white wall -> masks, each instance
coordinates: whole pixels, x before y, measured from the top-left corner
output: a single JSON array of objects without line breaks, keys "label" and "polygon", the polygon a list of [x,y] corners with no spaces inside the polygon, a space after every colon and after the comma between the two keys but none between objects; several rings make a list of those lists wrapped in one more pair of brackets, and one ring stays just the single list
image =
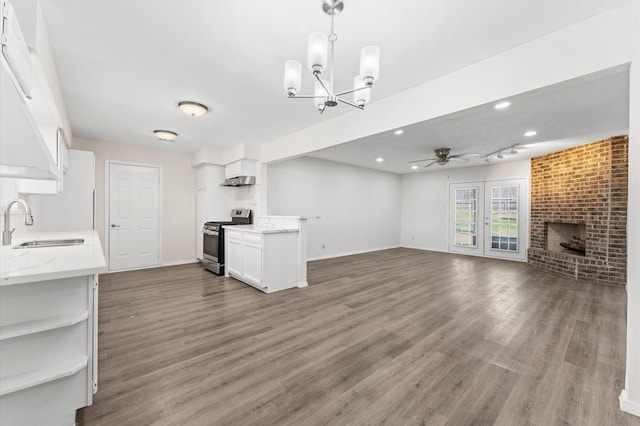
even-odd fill
[{"label": "white wall", "polygon": [[161,213],[162,221],[161,225],[162,239],[162,257],[161,261],[163,265],[191,262],[196,261],[195,221],[196,217],[196,191],[195,170],[191,166],[191,154],[159,149],[153,149],[75,138],[73,142],[74,149],[93,151],[96,157],[96,228],[105,249],[105,160],[122,161],[155,165],[162,167],[162,197],[163,203]]},{"label": "white wall", "polygon": [[[400,175],[307,157],[295,159],[267,165],[267,210],[269,215],[293,215],[306,216],[311,218],[308,222],[308,259],[322,258],[399,246],[400,216]],[[321,247],[321,243],[326,243],[326,249]]]},{"label": "white wall", "polygon": [[627,272],[627,334],[626,373],[625,390],[621,397],[622,408],[640,417],[640,333],[637,328],[640,323],[640,178],[640,2],[635,1],[635,9],[629,12],[631,17],[635,19],[635,24],[628,29],[631,33],[630,37],[635,43],[635,53],[630,70],[630,120],[629,143],[629,169],[627,241],[628,267]]},{"label": "white wall", "polygon": [[430,172],[402,175],[401,186],[401,246],[437,251],[448,251],[448,227],[449,184],[454,183],[526,178],[528,180],[530,176],[530,160],[512,162],[465,168],[440,169]]}]

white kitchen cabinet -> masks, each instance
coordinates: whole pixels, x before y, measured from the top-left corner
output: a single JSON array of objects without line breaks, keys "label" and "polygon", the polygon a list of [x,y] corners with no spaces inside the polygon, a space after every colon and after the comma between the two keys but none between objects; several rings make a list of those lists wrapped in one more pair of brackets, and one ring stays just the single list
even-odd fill
[{"label": "white kitchen cabinet", "polygon": [[236,161],[225,166],[225,179],[241,176],[255,176],[256,172],[256,164],[257,162],[253,160],[244,159]]},{"label": "white kitchen cabinet", "polygon": [[0,161],[0,176],[18,178],[46,179],[58,181],[62,178],[62,166],[59,129],[64,128],[52,90],[46,75],[45,68],[37,52],[49,49],[48,41],[41,18],[37,17],[37,4],[17,2],[19,6],[34,13],[25,13],[22,17],[31,29],[38,27],[37,37],[31,36],[32,41],[37,44],[37,48],[27,47],[11,3],[6,0],[1,0],[3,9],[2,30],[3,54],[0,58],[1,77],[0,104],[0,147],[2,154]]},{"label": "white kitchen cabinet", "polygon": [[[74,425],[76,409],[92,404],[93,396],[97,389],[97,356],[98,274],[107,270],[97,231],[76,231],[72,233],[31,233],[28,238],[16,238],[11,246],[3,246],[0,252],[0,425]],[[63,239],[78,238],[84,240],[82,245],[21,250],[12,248],[29,240]]]},{"label": "white kitchen cabinet", "polygon": [[225,240],[227,245],[225,249],[225,267],[229,274],[236,276],[243,276],[243,244],[241,235],[237,236],[232,232],[230,236],[228,230],[225,235]]},{"label": "white kitchen cabinet", "polygon": [[91,275],[3,286],[0,304],[0,424],[74,424],[76,410],[91,404],[97,387],[97,302],[98,286],[97,275]]},{"label": "white kitchen cabinet", "polygon": [[25,194],[62,194],[64,187],[64,175],[69,169],[69,154],[66,142],[61,129],[56,129],[56,147],[55,152],[57,156],[58,169],[60,169],[63,173],[63,178],[59,180],[43,179],[28,179],[20,178],[16,179],[16,184],[17,192]]},{"label": "white kitchen cabinet", "polygon": [[252,284],[260,287],[264,287],[266,286],[263,280],[263,267],[262,263],[263,236],[259,234],[244,233],[243,237],[242,252],[243,278]]},{"label": "white kitchen cabinet", "polygon": [[248,231],[243,231],[240,226],[225,230],[226,258],[226,276],[234,277],[266,293],[270,293],[298,286],[298,230],[256,230],[247,226]]},{"label": "white kitchen cabinet", "polygon": [[[24,98],[13,82],[5,61],[0,58],[0,111],[0,149],[2,153],[0,160],[0,176],[9,177],[22,177],[38,179],[49,179],[60,180],[62,173],[57,163],[57,157],[52,154],[51,147],[45,139],[27,103],[34,101]],[[34,87],[34,96],[37,96],[38,90]]]}]

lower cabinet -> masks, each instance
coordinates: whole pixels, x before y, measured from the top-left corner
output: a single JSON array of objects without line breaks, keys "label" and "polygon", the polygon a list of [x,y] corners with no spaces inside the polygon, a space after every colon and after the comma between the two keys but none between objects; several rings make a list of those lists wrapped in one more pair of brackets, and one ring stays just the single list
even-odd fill
[{"label": "lower cabinet", "polygon": [[298,232],[283,232],[267,233],[227,230],[225,232],[226,250],[225,259],[227,275],[233,277],[253,286],[267,293],[297,287],[297,270]]},{"label": "lower cabinet", "polygon": [[97,388],[97,275],[68,278],[2,286],[0,302],[0,424],[13,425],[23,424],[74,425],[76,409],[92,404],[93,395]]}]

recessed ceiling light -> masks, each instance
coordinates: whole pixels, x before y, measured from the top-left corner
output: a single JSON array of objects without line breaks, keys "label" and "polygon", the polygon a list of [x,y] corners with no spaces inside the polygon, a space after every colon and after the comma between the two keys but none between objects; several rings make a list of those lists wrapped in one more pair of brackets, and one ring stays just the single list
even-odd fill
[{"label": "recessed ceiling light", "polygon": [[393,133],[396,135],[400,135],[403,134],[403,130],[401,129],[397,130]]},{"label": "recessed ceiling light", "polygon": [[410,168],[414,170],[418,169],[418,166],[417,165],[414,165]]},{"label": "recessed ceiling light", "polygon": [[532,130],[525,132],[524,135],[526,137],[531,137],[536,135],[537,133],[536,131]]},{"label": "recessed ceiling light", "polygon": [[165,130],[154,130],[153,132],[156,136],[158,140],[163,141],[170,141],[170,142],[174,141],[177,136],[177,133],[171,131]]},{"label": "recessed ceiling light", "polygon": [[377,160],[375,161],[379,162],[383,162],[384,160],[383,158],[379,157],[375,159]]},{"label": "recessed ceiling light", "polygon": [[200,116],[205,114],[209,109],[204,105],[196,102],[188,101],[183,101],[178,103],[178,108],[186,114],[192,116]]},{"label": "recessed ceiling light", "polygon": [[502,101],[504,102],[500,102],[494,105],[494,108],[499,109],[503,109],[508,107],[512,104],[508,101]]}]

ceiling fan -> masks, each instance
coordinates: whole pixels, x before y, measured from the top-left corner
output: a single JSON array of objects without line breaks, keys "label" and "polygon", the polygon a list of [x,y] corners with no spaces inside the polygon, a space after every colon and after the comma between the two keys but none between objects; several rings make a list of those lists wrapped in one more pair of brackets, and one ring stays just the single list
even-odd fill
[{"label": "ceiling fan", "polygon": [[424,166],[428,167],[434,164],[443,165],[447,164],[449,161],[456,162],[460,162],[465,163],[469,161],[469,158],[480,157],[481,155],[476,153],[462,154],[450,155],[450,148],[439,148],[434,150],[435,154],[435,158],[431,158],[419,160],[410,161],[409,163],[415,163],[428,161],[430,162]]}]

